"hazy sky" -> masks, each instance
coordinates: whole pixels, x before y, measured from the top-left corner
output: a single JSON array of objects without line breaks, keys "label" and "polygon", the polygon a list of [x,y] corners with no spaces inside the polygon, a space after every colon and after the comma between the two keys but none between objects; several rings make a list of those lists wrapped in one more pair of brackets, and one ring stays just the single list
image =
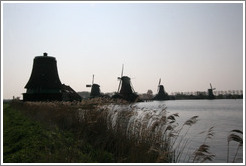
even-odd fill
[{"label": "hazy sky", "polygon": [[69,85],[76,91],[91,91],[85,86],[92,81],[92,74],[95,74],[95,83],[100,84],[102,92],[116,92],[119,82],[117,78],[121,73],[122,63],[126,66],[123,74],[129,76],[136,92],[145,94],[149,88],[156,94],[158,80],[162,78],[162,83],[168,93],[180,91],[207,91],[210,82],[218,90],[243,90],[243,48],[243,3],[237,3],[5,3],[2,4],[3,14],[2,54],[3,66],[3,98],[22,97],[22,93],[26,92],[25,86],[30,77],[35,56],[39,56],[46,52],[51,56],[56,57],[59,76],[62,83]]}]

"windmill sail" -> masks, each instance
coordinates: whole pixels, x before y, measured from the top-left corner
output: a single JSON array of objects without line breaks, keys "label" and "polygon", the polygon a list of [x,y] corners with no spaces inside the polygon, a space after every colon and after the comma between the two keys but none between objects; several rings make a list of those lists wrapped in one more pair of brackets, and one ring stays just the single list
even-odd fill
[{"label": "windmill sail", "polygon": [[157,92],[159,92],[161,82],[161,78],[160,77],[157,89]]},{"label": "windmill sail", "polygon": [[121,77],[118,77],[119,81],[120,80],[118,88],[118,91],[116,92],[119,92],[121,86],[123,73],[124,68],[124,64],[122,64],[122,68]]}]

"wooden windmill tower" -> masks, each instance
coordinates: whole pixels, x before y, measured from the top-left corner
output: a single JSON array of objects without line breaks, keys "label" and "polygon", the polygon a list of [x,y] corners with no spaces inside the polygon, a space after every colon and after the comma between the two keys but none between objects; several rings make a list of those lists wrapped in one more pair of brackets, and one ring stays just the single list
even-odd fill
[{"label": "wooden windmill tower", "polygon": [[214,99],[215,97],[213,93],[213,89],[214,90],[217,88],[213,88],[210,82],[210,87],[212,88],[208,89],[208,98],[210,99]]},{"label": "wooden windmill tower", "polygon": [[48,54],[44,52],[43,56],[37,56],[34,58],[32,71],[29,80],[25,86],[27,92],[23,94],[23,100],[26,101],[47,101],[58,100],[58,101],[62,100],[62,86],[61,82],[59,78],[57,67],[57,62],[55,57],[48,56]]},{"label": "wooden windmill tower", "polygon": [[118,77],[118,80],[120,80],[117,93],[112,97],[115,98],[120,98],[128,101],[133,102],[137,100],[138,96],[135,92],[131,83],[131,81],[129,77],[127,76],[123,76],[124,66],[123,64],[122,67],[121,77]]},{"label": "wooden windmill tower", "polygon": [[163,85],[161,85],[161,79],[160,77],[158,86],[157,91],[157,95],[152,99],[155,100],[168,100],[169,98],[167,93],[166,93]]},{"label": "wooden windmill tower", "polygon": [[91,85],[87,84],[89,85],[86,85],[86,87],[91,87],[91,91],[90,96],[92,98],[101,96],[100,90],[100,86],[98,84],[94,84],[94,75],[93,73],[92,84]]},{"label": "wooden windmill tower", "polygon": [[73,101],[75,100],[80,101],[81,97],[69,86],[62,84],[59,78],[57,67],[57,62],[55,57],[48,56],[48,54],[43,52],[43,56],[36,56],[33,61],[33,66],[31,74],[29,80],[25,86],[26,90],[26,93],[23,93],[23,101]]}]

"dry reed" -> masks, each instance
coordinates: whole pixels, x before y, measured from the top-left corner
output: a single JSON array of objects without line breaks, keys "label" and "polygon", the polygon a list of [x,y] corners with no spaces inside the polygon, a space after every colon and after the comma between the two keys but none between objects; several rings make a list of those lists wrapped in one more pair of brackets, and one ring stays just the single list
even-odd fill
[{"label": "dry reed", "polygon": [[240,130],[238,130],[234,129],[236,130],[231,130],[230,133],[227,138],[227,162],[229,162],[229,155],[230,157],[229,153],[230,154],[229,150],[230,146],[230,142],[233,141],[237,143],[238,143],[238,144],[234,157],[232,161],[234,163],[236,159],[239,149],[243,146],[243,137],[242,139],[243,132]]},{"label": "dry reed", "polygon": [[[194,116],[184,122],[184,124],[180,126],[175,120],[179,117],[178,113],[168,115],[165,106],[160,106],[159,109],[150,110],[146,108],[139,108],[135,105],[121,100],[113,100],[106,98],[95,98],[88,100],[83,100],[80,102],[13,102],[12,106],[17,108],[25,113],[32,118],[45,124],[49,127],[57,127],[64,130],[68,130],[76,133],[78,141],[85,140],[89,142],[93,147],[109,151],[114,154],[116,162],[179,162],[182,156],[190,141],[186,137],[190,129],[198,120],[198,116]],[[193,154],[193,162],[203,162],[214,159],[214,154],[209,152],[209,145],[206,144],[207,139],[211,139],[213,135],[213,128],[211,128],[207,131],[207,135],[203,143]],[[236,141],[237,137],[231,134],[230,139],[228,136],[228,147],[230,141]],[[238,140],[240,147],[242,143]]]}]

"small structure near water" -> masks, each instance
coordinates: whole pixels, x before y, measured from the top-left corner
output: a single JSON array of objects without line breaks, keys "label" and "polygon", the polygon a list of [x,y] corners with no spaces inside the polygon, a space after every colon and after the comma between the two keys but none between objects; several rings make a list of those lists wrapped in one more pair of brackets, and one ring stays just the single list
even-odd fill
[{"label": "small structure near water", "polygon": [[100,90],[100,86],[98,84],[94,84],[94,76],[93,74],[92,84],[90,85],[86,85],[86,87],[91,87],[90,98],[101,97],[102,96]]},{"label": "small structure near water", "polygon": [[82,99],[80,95],[76,92],[69,86],[64,84],[62,84],[62,100],[65,101],[81,101]]},{"label": "small structure near water", "polygon": [[31,75],[25,87],[27,89],[25,94],[24,92],[23,95],[23,101],[71,101],[76,100],[80,102],[81,98],[71,87],[64,85],[66,84],[62,84],[59,78],[57,67],[57,62],[55,57],[48,56],[48,54],[44,52],[43,56],[38,56],[34,58],[33,66]]},{"label": "small structure near water", "polygon": [[114,93],[116,94],[111,97],[116,99],[118,98],[121,99],[131,102],[133,102],[138,101],[138,97],[139,97],[135,92],[132,86],[130,78],[127,76],[123,76],[124,64],[122,67],[121,77],[118,77],[118,78],[120,81],[118,88],[118,89],[117,93]]},{"label": "small structure near water", "polygon": [[211,82],[210,84],[210,88],[211,87],[209,90],[208,88],[208,99],[215,99],[215,97],[213,93],[213,89],[214,90],[217,88],[212,88]]},{"label": "small structure near water", "polygon": [[167,91],[166,93],[163,85],[161,85],[161,79],[159,79],[158,90],[156,91],[158,91],[157,95],[152,99],[155,100],[169,100],[169,97]]}]

